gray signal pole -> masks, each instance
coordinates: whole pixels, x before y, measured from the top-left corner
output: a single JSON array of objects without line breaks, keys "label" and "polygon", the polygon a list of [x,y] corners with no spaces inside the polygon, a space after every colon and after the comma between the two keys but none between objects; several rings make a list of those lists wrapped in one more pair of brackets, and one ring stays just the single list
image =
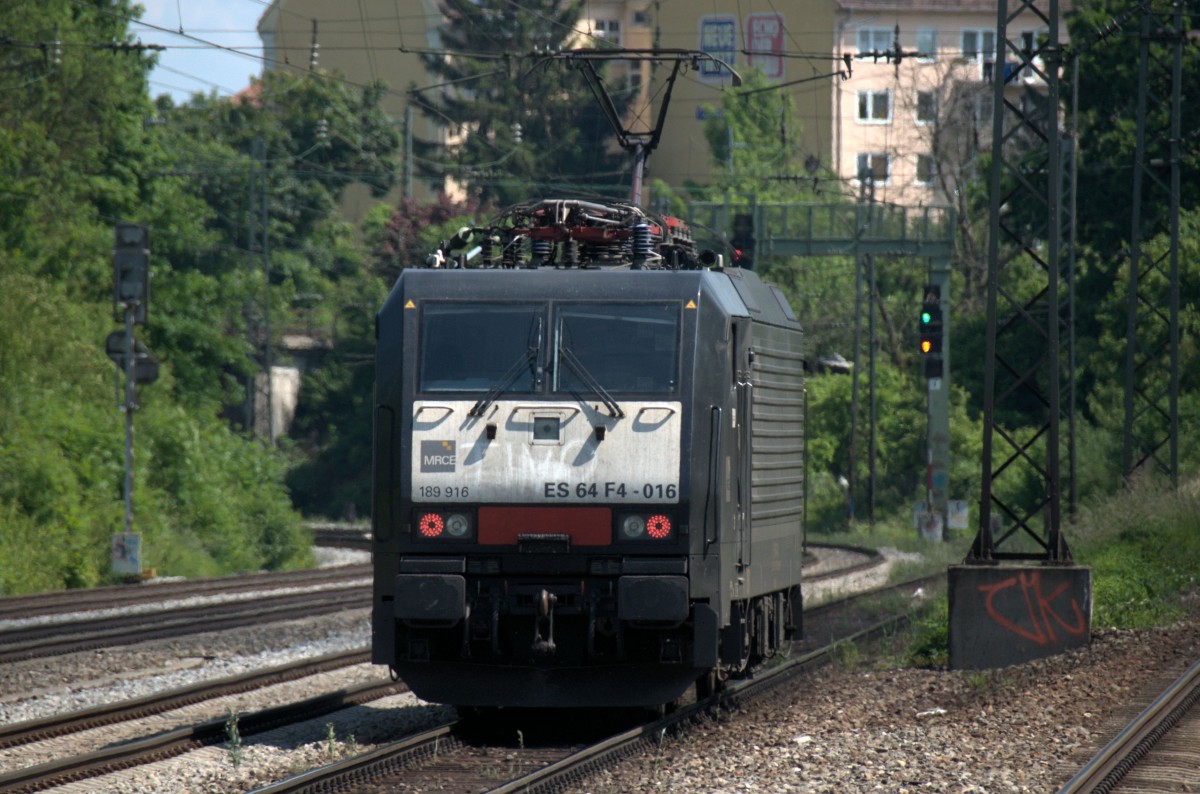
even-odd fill
[{"label": "gray signal pole", "polygon": [[950,263],[948,259],[931,258],[930,285],[937,287],[942,326],[941,375],[927,379],[928,411],[928,430],[927,434],[928,468],[926,480],[926,509],[941,525],[941,538],[946,541],[950,540],[949,525],[950,408],[951,363],[950,358]]},{"label": "gray signal pole", "polygon": [[[139,407],[136,386],[140,382],[149,382],[157,378],[157,363],[143,346],[135,341],[133,331],[135,323],[145,323],[148,313],[149,285],[149,237],[147,227],[141,224],[118,223],[115,228],[114,267],[114,312],[123,319],[124,330],[110,335],[106,342],[106,352],[124,373],[124,400],[118,407],[125,415],[124,534],[119,547],[125,551],[133,544],[140,548],[133,535],[133,521],[134,411]],[[140,573],[140,554],[133,554],[131,559],[125,561],[136,564],[137,570],[118,569],[118,573]]]}]

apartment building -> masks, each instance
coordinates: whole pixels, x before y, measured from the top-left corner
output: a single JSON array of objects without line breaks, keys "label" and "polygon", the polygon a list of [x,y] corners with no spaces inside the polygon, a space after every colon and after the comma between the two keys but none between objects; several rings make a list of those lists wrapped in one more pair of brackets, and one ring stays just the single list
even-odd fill
[{"label": "apartment building", "polygon": [[[314,68],[341,72],[350,82],[364,84],[377,79],[385,81],[390,88],[382,103],[384,110],[401,125],[409,111],[408,86],[429,87],[440,81],[425,70],[419,52],[442,49],[439,30],[443,20],[438,0],[364,0],[350,5],[319,0],[272,0],[256,26],[263,45],[266,68],[303,72]],[[586,13],[578,28],[579,41],[602,39],[624,47],[648,49],[652,46],[651,0],[612,0],[586,2]],[[609,68],[610,79],[639,90],[633,107],[646,106],[650,81],[650,65],[621,62]],[[412,134],[419,139],[448,141],[453,133],[417,112],[411,112]],[[360,218],[374,201],[365,188],[349,190],[342,208],[351,219]],[[419,180],[412,181],[412,193],[419,198],[430,198],[434,190]],[[406,186],[400,186],[389,199],[402,196]]]},{"label": "apartment building", "polygon": [[[991,103],[990,78],[996,59],[996,0],[670,0],[585,0],[578,35],[580,44],[599,38],[631,49],[657,48],[707,51],[740,73],[755,67],[794,99],[800,129],[785,131],[796,147],[796,161],[836,175],[849,191],[857,188],[861,171],[872,174],[876,199],[911,204],[945,203],[981,149],[990,147]],[[383,107],[401,124],[408,109],[407,86],[432,86],[438,79],[426,73],[417,51],[441,49],[439,0],[362,0],[353,6],[318,0],[271,0],[258,25],[268,68],[308,70],[315,51],[318,68],[340,71],[355,83],[381,78],[391,86]],[[674,185],[708,181],[714,168],[703,126],[733,82],[730,71],[709,60],[690,64],[674,86],[662,141],[648,160],[647,175]],[[609,64],[609,86],[637,89],[627,122],[635,129],[646,129],[657,117],[671,66],[630,60]],[[448,130],[413,112],[413,134],[423,140],[447,140]],[[1011,22],[1033,49],[1043,28],[1035,14]],[[349,218],[361,217],[372,201],[366,189],[350,192],[345,206]],[[412,191],[419,199],[430,196],[430,188],[416,179]],[[847,55],[852,57],[850,78],[838,77]],[[898,45],[904,56],[898,64],[886,54]],[[1036,80],[1036,75],[1023,75],[1018,84]]]},{"label": "apartment building", "polygon": [[[852,57],[853,78],[833,85],[835,170],[844,182],[859,187],[863,175],[871,176],[876,199],[911,205],[953,203],[954,193],[970,175],[979,153],[990,149],[992,142],[993,76],[1002,48],[996,41],[997,7],[995,0],[839,0],[835,51]],[[1046,34],[1045,23],[1035,14],[1026,12],[1008,23],[1008,37],[1034,53]],[[1016,99],[1027,87],[1044,87],[1035,70],[1026,68],[1007,90]],[[1010,55],[1006,69],[1015,68]]]},{"label": "apartment building", "polygon": [[[738,74],[756,68],[793,99],[799,129],[781,131],[795,147],[794,162],[832,168],[832,112],[829,87],[838,69],[831,45],[837,12],[835,0],[702,0],[661,0],[653,5],[657,44],[661,47],[705,51],[729,64]],[[714,168],[704,128],[708,115],[721,105],[722,95],[733,84],[730,72],[711,62],[701,61],[677,82],[668,112],[663,144],[649,159],[650,174],[672,185],[708,181]],[[667,68],[659,66],[652,81],[651,96],[660,98]],[[780,173],[781,177],[805,175]]]}]

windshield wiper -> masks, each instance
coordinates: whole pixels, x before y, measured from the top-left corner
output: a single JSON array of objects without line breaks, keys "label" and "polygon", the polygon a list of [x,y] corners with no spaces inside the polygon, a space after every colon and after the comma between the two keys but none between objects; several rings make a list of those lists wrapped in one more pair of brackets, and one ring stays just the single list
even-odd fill
[{"label": "windshield wiper", "polygon": [[536,391],[540,387],[542,376],[540,361],[543,333],[543,322],[541,317],[537,317],[530,328],[529,345],[519,358],[486,394],[474,404],[467,414],[472,417],[482,416],[496,399],[511,387],[523,370],[529,367],[533,376],[533,390]]},{"label": "windshield wiper", "polygon": [[623,418],[625,414],[615,400],[586,368],[574,353],[567,346],[560,344],[559,349],[559,357],[592,392],[600,398],[609,412],[609,417]]}]

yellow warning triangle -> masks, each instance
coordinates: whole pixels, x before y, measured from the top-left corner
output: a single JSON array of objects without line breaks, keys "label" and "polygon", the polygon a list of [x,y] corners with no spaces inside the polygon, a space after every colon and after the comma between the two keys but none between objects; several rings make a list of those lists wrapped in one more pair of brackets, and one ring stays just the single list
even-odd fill
[{"label": "yellow warning triangle", "polygon": [[410,309],[415,308],[415,303],[410,299],[405,303],[404,308],[406,309]]},{"label": "yellow warning triangle", "polygon": [[685,306],[686,309],[695,309],[697,308],[696,304],[694,300],[689,300]]}]

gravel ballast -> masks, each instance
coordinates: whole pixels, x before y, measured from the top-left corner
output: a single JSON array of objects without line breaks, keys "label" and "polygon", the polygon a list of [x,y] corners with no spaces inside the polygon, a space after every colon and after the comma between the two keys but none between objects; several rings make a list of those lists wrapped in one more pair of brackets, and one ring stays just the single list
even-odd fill
[{"label": "gravel ballast", "polygon": [[[1096,632],[1089,648],[1002,670],[979,672],[879,668],[868,661],[824,669],[764,701],[711,719],[683,738],[665,737],[658,749],[627,760],[574,788],[574,794],[601,794],[669,790],[674,794],[757,792],[1041,792],[1054,790],[1141,708],[1146,700],[1200,657],[1200,620],[1194,608],[1190,619],[1160,630]],[[365,645],[370,641],[366,609],[342,614],[8,665],[0,669],[0,721],[23,720],[252,669]],[[60,789],[93,792],[241,792],[357,752],[447,716],[450,710],[401,695],[302,724],[242,739],[241,748],[215,747]],[[242,695],[170,718],[184,723],[233,711],[241,713],[386,675],[384,668],[361,665],[261,692]],[[0,770],[25,766],[64,750],[62,744],[0,750]],[[143,730],[118,726],[101,729],[78,745],[113,743]]]},{"label": "gravel ballast", "polygon": [[1162,629],[1096,632],[1089,647],[1066,654],[995,671],[971,672],[910,669],[866,670],[827,668],[806,679],[795,690],[708,723],[678,741],[665,741],[658,752],[632,759],[572,790],[574,794],[615,794],[619,792],[670,791],[674,794],[732,794],[736,792],[1054,792],[1163,688],[1200,658],[1200,622],[1194,609],[1190,619]]}]

